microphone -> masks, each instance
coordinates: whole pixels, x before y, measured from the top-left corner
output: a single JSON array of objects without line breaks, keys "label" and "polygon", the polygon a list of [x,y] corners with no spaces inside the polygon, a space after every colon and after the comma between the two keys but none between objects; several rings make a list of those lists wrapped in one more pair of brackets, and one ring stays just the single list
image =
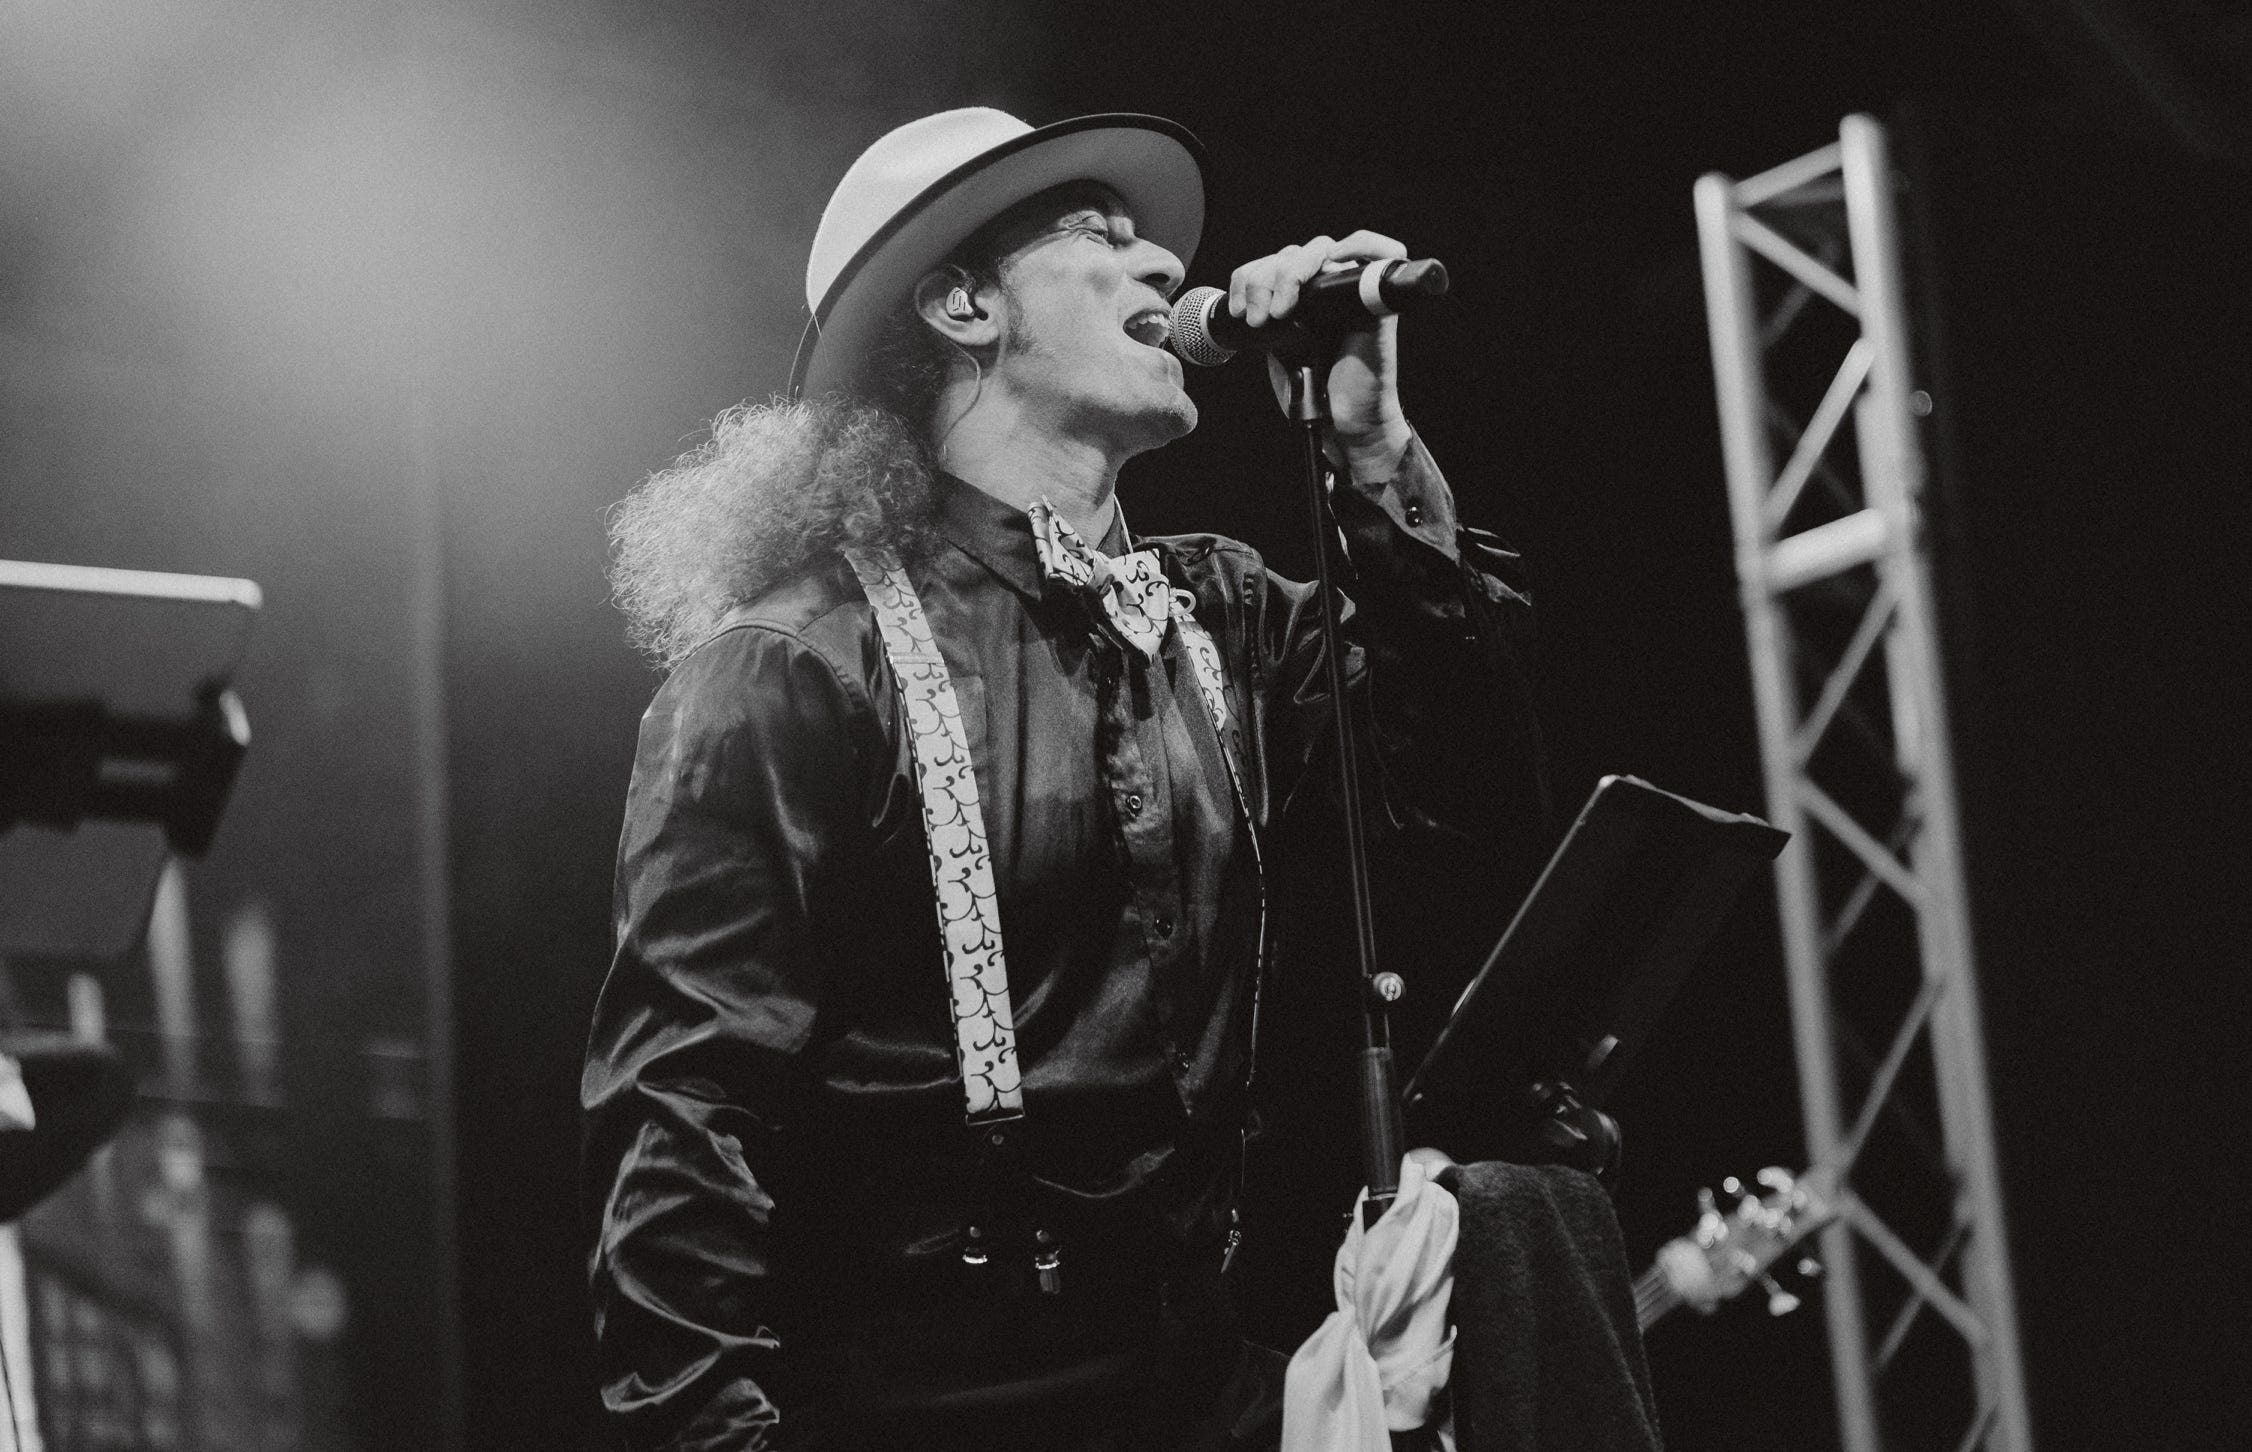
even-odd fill
[{"label": "microphone", "polygon": [[1202,366],[1220,365],[1244,348],[1278,351],[1304,345],[1314,336],[1349,330],[1354,325],[1405,311],[1446,293],[1450,282],[1444,265],[1435,259],[1371,261],[1365,267],[1321,273],[1304,284],[1292,313],[1255,328],[1228,311],[1226,290],[1200,286],[1182,295],[1173,305],[1170,347],[1184,361]]}]

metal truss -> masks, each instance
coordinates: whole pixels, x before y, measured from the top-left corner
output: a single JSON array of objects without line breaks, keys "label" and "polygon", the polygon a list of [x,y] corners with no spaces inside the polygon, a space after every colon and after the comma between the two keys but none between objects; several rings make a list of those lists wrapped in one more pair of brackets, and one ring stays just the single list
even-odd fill
[{"label": "metal truss", "polygon": [[1931,403],[1918,391],[1886,133],[1872,118],[1849,116],[1835,144],[1742,181],[1707,174],[1695,190],[1717,393],[1770,818],[1793,834],[1776,873],[1810,1161],[1836,1177],[1840,1217],[1822,1236],[1830,1283],[1824,1299],[1844,1452],[1875,1452],[1887,1445],[2030,1452],[2032,1443],[1995,1154],[1934,593],[1922,505],[1925,471],[1917,421]]}]

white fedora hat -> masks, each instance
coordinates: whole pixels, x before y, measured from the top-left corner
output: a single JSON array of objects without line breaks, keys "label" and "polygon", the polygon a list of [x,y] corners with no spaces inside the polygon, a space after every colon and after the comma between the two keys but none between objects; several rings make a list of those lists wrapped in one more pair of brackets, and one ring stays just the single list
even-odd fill
[{"label": "white fedora hat", "polygon": [[820,219],[807,266],[806,293],[811,316],[792,367],[791,396],[813,396],[851,386],[887,318],[920,277],[981,227],[1014,205],[1054,186],[1086,179],[1115,190],[1135,219],[1137,232],[1188,261],[1198,244],[1205,210],[1202,146],[1188,130],[1160,118],[1130,114],[1087,115],[1038,128],[997,109],[975,107],[946,111],[908,123],[882,136],[854,162],[836,188]]}]

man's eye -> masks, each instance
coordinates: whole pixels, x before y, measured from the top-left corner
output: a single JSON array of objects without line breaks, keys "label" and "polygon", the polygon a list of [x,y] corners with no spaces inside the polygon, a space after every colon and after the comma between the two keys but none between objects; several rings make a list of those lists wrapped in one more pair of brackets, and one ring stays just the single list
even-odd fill
[{"label": "man's eye", "polygon": [[1132,240],[1121,223],[1103,214],[1091,212],[1066,224],[1068,231],[1081,234],[1102,242],[1107,246],[1125,246]]}]

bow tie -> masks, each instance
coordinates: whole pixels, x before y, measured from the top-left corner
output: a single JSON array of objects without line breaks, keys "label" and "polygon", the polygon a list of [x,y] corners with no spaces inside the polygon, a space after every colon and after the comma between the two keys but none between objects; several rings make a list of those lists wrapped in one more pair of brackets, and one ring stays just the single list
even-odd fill
[{"label": "bow tie", "polygon": [[1175,614],[1181,607],[1166,579],[1155,550],[1143,549],[1113,558],[1087,545],[1044,497],[1028,510],[1043,576],[1076,592],[1089,608],[1127,644],[1155,659]]}]

